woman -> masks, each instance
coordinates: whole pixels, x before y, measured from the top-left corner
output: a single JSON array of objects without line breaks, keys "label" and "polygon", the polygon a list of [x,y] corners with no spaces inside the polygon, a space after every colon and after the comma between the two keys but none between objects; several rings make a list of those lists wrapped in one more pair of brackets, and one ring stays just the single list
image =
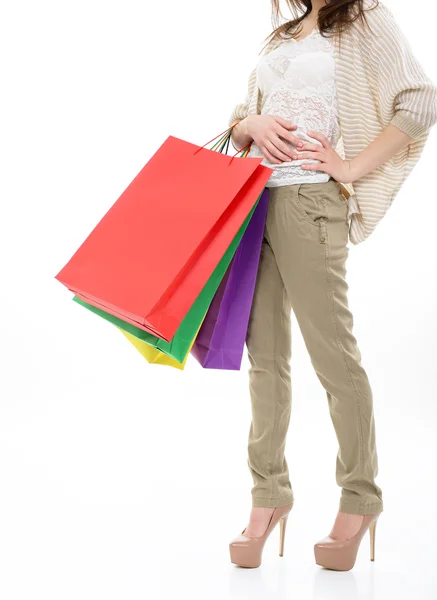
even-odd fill
[{"label": "woman", "polygon": [[[373,232],[423,151],[431,127],[437,122],[437,87],[428,79],[389,9],[379,0],[287,0],[291,10],[304,9],[304,14],[273,29],[265,52],[249,78],[248,95],[231,113],[232,141],[236,149],[250,146],[249,157],[263,157],[262,164],[274,169],[267,185],[270,190],[269,208],[247,338],[252,416],[248,445],[248,465],[253,478],[252,509],[248,526],[230,544],[231,561],[242,566],[259,567],[264,543],[278,521],[281,525],[280,553],[282,557],[285,527],[294,499],[284,452],[291,409],[291,346],[290,313],[293,309],[317,375],[326,392],[331,416],[339,444],[335,478],[341,490],[338,512],[330,534],[314,545],[316,564],[338,570],[350,570],[354,565],[360,541],[369,528],[373,561],[375,525],[383,509],[382,491],[375,481],[378,471],[372,391],[353,332],[353,317],[348,307],[346,273],[349,238],[354,245],[364,241]],[[274,19],[280,15],[278,0],[272,0]]]}]

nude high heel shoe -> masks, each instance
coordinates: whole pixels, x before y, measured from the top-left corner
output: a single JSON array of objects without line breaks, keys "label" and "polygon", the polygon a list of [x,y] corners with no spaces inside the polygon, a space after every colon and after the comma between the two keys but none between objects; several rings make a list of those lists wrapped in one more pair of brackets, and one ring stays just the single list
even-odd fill
[{"label": "nude high heel shoe", "polygon": [[265,542],[276,525],[280,521],[280,539],[279,556],[283,557],[284,547],[284,540],[287,521],[293,504],[292,503],[280,507],[276,507],[272,514],[268,525],[263,535],[259,537],[252,537],[244,536],[245,528],[240,535],[233,539],[229,545],[231,561],[232,563],[242,567],[255,568],[260,566],[262,559],[262,554]]},{"label": "nude high heel shoe", "polygon": [[352,569],[355,563],[360,543],[368,528],[369,529],[370,543],[370,560],[374,562],[375,554],[375,531],[377,519],[381,513],[376,514],[364,515],[362,525],[356,534],[351,538],[345,541],[334,540],[328,536],[324,538],[314,545],[314,551],[316,564],[329,569],[344,571]]}]

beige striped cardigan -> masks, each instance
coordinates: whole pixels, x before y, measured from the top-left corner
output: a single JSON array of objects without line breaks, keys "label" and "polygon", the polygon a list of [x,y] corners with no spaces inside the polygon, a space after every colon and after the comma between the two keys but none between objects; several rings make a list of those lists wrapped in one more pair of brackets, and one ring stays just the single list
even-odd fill
[{"label": "beige striped cardigan", "polygon": [[[430,129],[437,121],[437,87],[427,76],[413,53],[409,42],[397,23],[392,12],[380,1],[379,6],[366,12],[367,19],[371,32],[358,19],[342,34],[341,48],[333,42],[333,49],[335,58],[340,137],[335,149],[342,158],[349,160],[366,148],[383,130],[390,122],[413,138],[411,142],[388,161],[370,173],[351,183],[340,183],[343,193],[349,204],[349,239],[354,245],[362,242],[369,236],[386,213],[402,185],[422,154]],[[246,99],[232,110],[228,124],[232,125],[250,114],[260,114],[262,96],[257,84],[255,68],[250,75]],[[283,42],[282,38],[269,43],[264,50],[265,55]],[[373,0],[364,0],[364,8],[374,6]]]}]

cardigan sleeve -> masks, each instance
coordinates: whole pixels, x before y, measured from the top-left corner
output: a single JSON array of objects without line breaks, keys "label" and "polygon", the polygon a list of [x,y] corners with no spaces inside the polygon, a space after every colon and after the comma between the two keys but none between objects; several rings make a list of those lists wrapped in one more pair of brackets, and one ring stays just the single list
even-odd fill
[{"label": "cardigan sleeve", "polygon": [[228,126],[230,126],[246,117],[248,114],[250,100],[254,90],[256,82],[256,68],[252,70],[249,76],[248,87],[244,101],[236,105],[233,109],[230,115],[228,122]]},{"label": "cardigan sleeve", "polygon": [[365,39],[363,46],[369,68],[376,84],[377,96],[377,101],[382,119],[393,124],[415,140],[419,140],[437,121],[437,88],[427,75],[416,57],[408,40],[395,19],[394,14],[381,2],[378,7],[365,13],[374,34]]}]

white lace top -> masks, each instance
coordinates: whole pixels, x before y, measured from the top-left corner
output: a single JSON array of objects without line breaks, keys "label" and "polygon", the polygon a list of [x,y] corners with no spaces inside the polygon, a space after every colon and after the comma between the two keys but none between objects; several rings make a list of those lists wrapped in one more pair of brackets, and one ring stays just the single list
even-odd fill
[{"label": "white lace top", "polygon": [[[340,135],[337,110],[337,100],[335,82],[335,61],[330,40],[322,36],[317,28],[300,40],[288,39],[277,48],[261,58],[256,69],[257,82],[262,95],[261,114],[269,114],[278,115],[290,121],[298,126],[292,133],[301,139],[320,144],[318,140],[307,135],[306,131],[313,130],[324,133],[334,148]],[[262,164],[275,170],[265,186],[273,187],[298,183],[324,182],[329,180],[329,174],[316,170],[306,170],[299,167],[303,163],[319,163],[317,159],[298,159],[275,164],[267,160],[253,141],[247,157],[263,157]]]}]

